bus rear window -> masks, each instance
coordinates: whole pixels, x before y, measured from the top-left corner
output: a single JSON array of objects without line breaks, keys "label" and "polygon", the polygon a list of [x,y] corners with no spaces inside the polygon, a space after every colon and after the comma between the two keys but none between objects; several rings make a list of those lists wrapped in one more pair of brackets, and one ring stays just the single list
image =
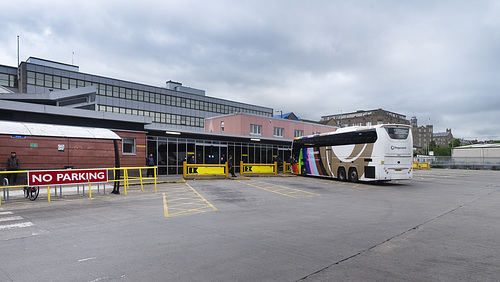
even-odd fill
[{"label": "bus rear window", "polygon": [[391,139],[407,139],[409,134],[409,128],[393,128],[387,127],[385,128],[388,134]]}]

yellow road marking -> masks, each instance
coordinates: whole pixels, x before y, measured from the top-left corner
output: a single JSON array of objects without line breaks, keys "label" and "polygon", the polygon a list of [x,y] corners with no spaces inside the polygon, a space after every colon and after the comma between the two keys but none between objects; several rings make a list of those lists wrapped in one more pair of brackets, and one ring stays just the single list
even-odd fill
[{"label": "yellow road marking", "polygon": [[204,201],[211,207],[214,209],[212,210],[216,210],[218,209],[214,206],[200,194],[193,188],[187,183],[185,183],[188,187],[192,189],[192,191],[193,191]]},{"label": "yellow road marking", "polygon": [[166,217],[168,217],[168,208],[167,204],[166,195],[165,193],[161,194],[163,195],[163,199],[164,215]]},{"label": "yellow road marking", "polygon": [[299,198],[316,197],[321,195],[319,194],[313,193],[306,191],[301,190],[280,185],[271,184],[263,182],[257,181],[256,184],[246,181],[239,181],[239,182],[256,188],[270,192],[289,197],[294,198]]},{"label": "yellow road marking", "polygon": [[218,209],[214,206],[200,194],[191,186],[187,183],[183,183],[184,185],[175,187],[171,187],[167,192],[162,193],[163,199],[164,216],[169,217],[181,215],[195,214],[200,213],[217,210]]}]

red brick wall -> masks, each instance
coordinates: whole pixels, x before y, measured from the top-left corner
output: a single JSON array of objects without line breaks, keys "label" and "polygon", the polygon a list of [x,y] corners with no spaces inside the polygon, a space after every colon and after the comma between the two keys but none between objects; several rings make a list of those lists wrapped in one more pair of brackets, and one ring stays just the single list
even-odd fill
[{"label": "red brick wall", "polygon": [[[69,138],[43,137],[27,136],[23,139],[17,138],[13,138],[9,135],[0,135],[0,156],[1,168],[5,168],[7,160],[11,151],[16,151],[21,163],[21,169],[61,169],[65,166],[73,166],[75,169],[80,168],[101,168],[114,167],[115,164],[113,140]],[[136,138],[136,155],[122,155],[122,142],[118,141],[120,156],[121,166],[144,166],[146,154],[146,133],[116,132],[121,137],[125,137]],[[64,145],[64,151],[58,151],[58,145]]]},{"label": "red brick wall", "polygon": [[[122,155],[122,146],[121,141],[119,141],[120,157],[121,167],[145,167],[146,149],[146,133],[129,132],[119,131],[113,131],[118,135],[123,138],[136,138],[136,155]],[[112,166],[114,166],[114,155],[113,156],[113,162]],[[114,150],[113,153],[114,154]]]}]

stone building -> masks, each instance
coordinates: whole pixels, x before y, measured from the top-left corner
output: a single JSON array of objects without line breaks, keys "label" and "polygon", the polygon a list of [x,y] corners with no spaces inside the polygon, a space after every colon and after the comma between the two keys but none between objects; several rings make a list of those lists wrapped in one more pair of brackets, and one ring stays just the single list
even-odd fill
[{"label": "stone building", "polygon": [[433,139],[433,125],[419,126],[417,120],[416,116],[412,116],[410,123],[413,137],[413,145],[416,150],[421,152],[422,153],[427,153],[428,151],[429,145],[430,143]]},{"label": "stone building", "polygon": [[333,115],[322,116],[320,122],[324,124],[335,126],[343,127],[354,126],[368,126],[380,124],[410,124],[405,115],[387,111],[380,108],[379,109],[373,110],[363,111],[365,110],[359,110],[355,112],[346,113],[342,113]]},{"label": "stone building", "polygon": [[433,133],[433,139],[435,142],[437,146],[448,146],[450,142],[454,139],[453,135],[451,132],[451,127],[450,129],[446,129],[446,132],[441,132]]}]

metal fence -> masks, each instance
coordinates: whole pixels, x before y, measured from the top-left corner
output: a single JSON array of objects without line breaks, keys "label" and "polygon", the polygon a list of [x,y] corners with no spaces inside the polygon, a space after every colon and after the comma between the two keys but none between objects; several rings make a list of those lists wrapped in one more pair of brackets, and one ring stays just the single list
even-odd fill
[{"label": "metal fence", "polygon": [[439,156],[435,156],[428,159],[430,163],[431,167],[453,168],[470,169],[479,169],[496,170],[500,170],[500,158],[496,157],[463,157]]}]

